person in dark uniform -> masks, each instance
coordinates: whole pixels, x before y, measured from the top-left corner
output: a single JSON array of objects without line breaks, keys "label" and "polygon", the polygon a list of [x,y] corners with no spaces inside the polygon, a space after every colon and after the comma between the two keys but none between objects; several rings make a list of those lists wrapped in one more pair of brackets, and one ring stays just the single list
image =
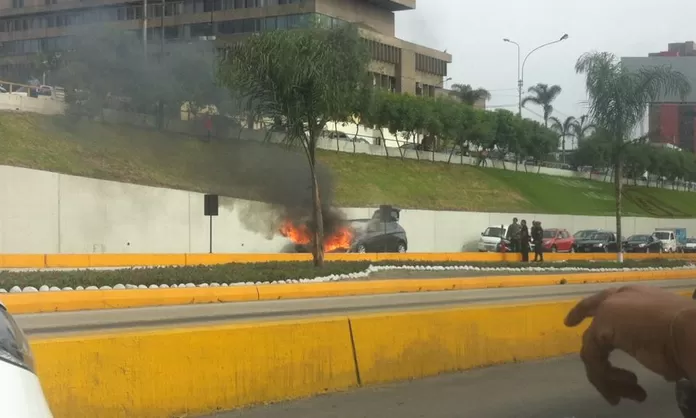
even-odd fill
[{"label": "person in dark uniform", "polygon": [[531,229],[531,236],[535,246],[534,249],[535,255],[534,262],[544,262],[543,255],[543,247],[542,243],[543,239],[543,229],[540,221],[533,221],[533,225]]},{"label": "person in dark uniform", "polygon": [[506,235],[506,239],[510,241],[510,252],[521,252],[520,243],[520,225],[518,222],[518,218],[514,217],[513,219],[513,223],[509,225]]},{"label": "person in dark uniform", "polygon": [[526,222],[526,220],[522,220],[520,224],[520,250],[522,257],[522,262],[529,262],[529,249],[530,237],[528,228]]}]

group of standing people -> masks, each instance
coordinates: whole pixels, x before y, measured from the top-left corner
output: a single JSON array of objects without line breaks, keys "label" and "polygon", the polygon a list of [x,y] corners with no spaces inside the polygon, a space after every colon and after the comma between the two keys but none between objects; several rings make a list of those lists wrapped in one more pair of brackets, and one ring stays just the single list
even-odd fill
[{"label": "group of standing people", "polygon": [[510,241],[511,252],[517,252],[521,253],[523,262],[529,262],[530,242],[534,244],[534,262],[543,261],[543,229],[540,221],[533,221],[531,231],[528,228],[526,220],[522,220],[518,224],[518,218],[514,217],[512,222],[507,229],[506,239]]}]

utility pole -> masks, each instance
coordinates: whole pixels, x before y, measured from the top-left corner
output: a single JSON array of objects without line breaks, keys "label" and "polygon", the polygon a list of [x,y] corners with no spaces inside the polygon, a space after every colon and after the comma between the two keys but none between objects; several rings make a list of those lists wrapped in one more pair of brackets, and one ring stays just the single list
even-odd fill
[{"label": "utility pole", "polygon": [[214,37],[215,35],[214,15],[215,5],[215,0],[210,0],[210,11],[211,9],[210,18],[210,37]]},{"label": "utility pole", "polygon": [[147,61],[147,55],[148,51],[147,47],[148,41],[147,31],[148,27],[148,12],[147,14],[148,6],[148,0],[143,0],[143,45],[145,61]]},{"label": "utility pole", "polygon": [[161,17],[160,21],[161,29],[160,33],[161,37],[160,42],[160,61],[163,59],[164,51],[165,34],[165,30],[164,19],[166,6],[165,4],[165,0],[161,0]]}]

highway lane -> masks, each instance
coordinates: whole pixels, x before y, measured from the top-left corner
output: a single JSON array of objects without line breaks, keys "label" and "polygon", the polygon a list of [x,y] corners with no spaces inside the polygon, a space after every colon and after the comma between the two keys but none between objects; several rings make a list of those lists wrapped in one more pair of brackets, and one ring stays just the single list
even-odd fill
[{"label": "highway lane", "polygon": [[616,354],[612,360],[638,372],[639,380],[648,393],[648,400],[642,404],[626,401],[615,407],[609,406],[586,381],[584,369],[577,356],[573,356],[536,362],[503,365],[403,383],[357,389],[349,392],[324,395],[312,398],[210,415],[206,418],[383,418],[387,417],[410,418],[624,418],[682,418],[676,405],[673,386],[647,371],[626,356]]},{"label": "highway lane", "polygon": [[[17,322],[29,335],[38,336],[63,335],[77,333],[89,333],[138,328],[155,328],[268,320],[290,319],[314,316],[332,316],[350,313],[363,313],[443,308],[478,304],[543,301],[559,299],[575,299],[618,284],[601,284],[565,285],[456,291],[412,293],[343,297],[270,301],[244,302],[140,308],[16,315]],[[641,282],[641,284],[661,287],[672,290],[693,290],[696,286],[696,279]]]}]

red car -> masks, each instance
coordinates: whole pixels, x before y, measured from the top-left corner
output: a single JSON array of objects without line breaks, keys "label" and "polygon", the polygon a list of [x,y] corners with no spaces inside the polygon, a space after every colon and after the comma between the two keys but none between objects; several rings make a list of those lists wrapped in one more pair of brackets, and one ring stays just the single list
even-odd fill
[{"label": "red car", "polygon": [[544,229],[542,244],[545,252],[575,252],[575,239],[566,229],[549,228],[551,229]]}]

